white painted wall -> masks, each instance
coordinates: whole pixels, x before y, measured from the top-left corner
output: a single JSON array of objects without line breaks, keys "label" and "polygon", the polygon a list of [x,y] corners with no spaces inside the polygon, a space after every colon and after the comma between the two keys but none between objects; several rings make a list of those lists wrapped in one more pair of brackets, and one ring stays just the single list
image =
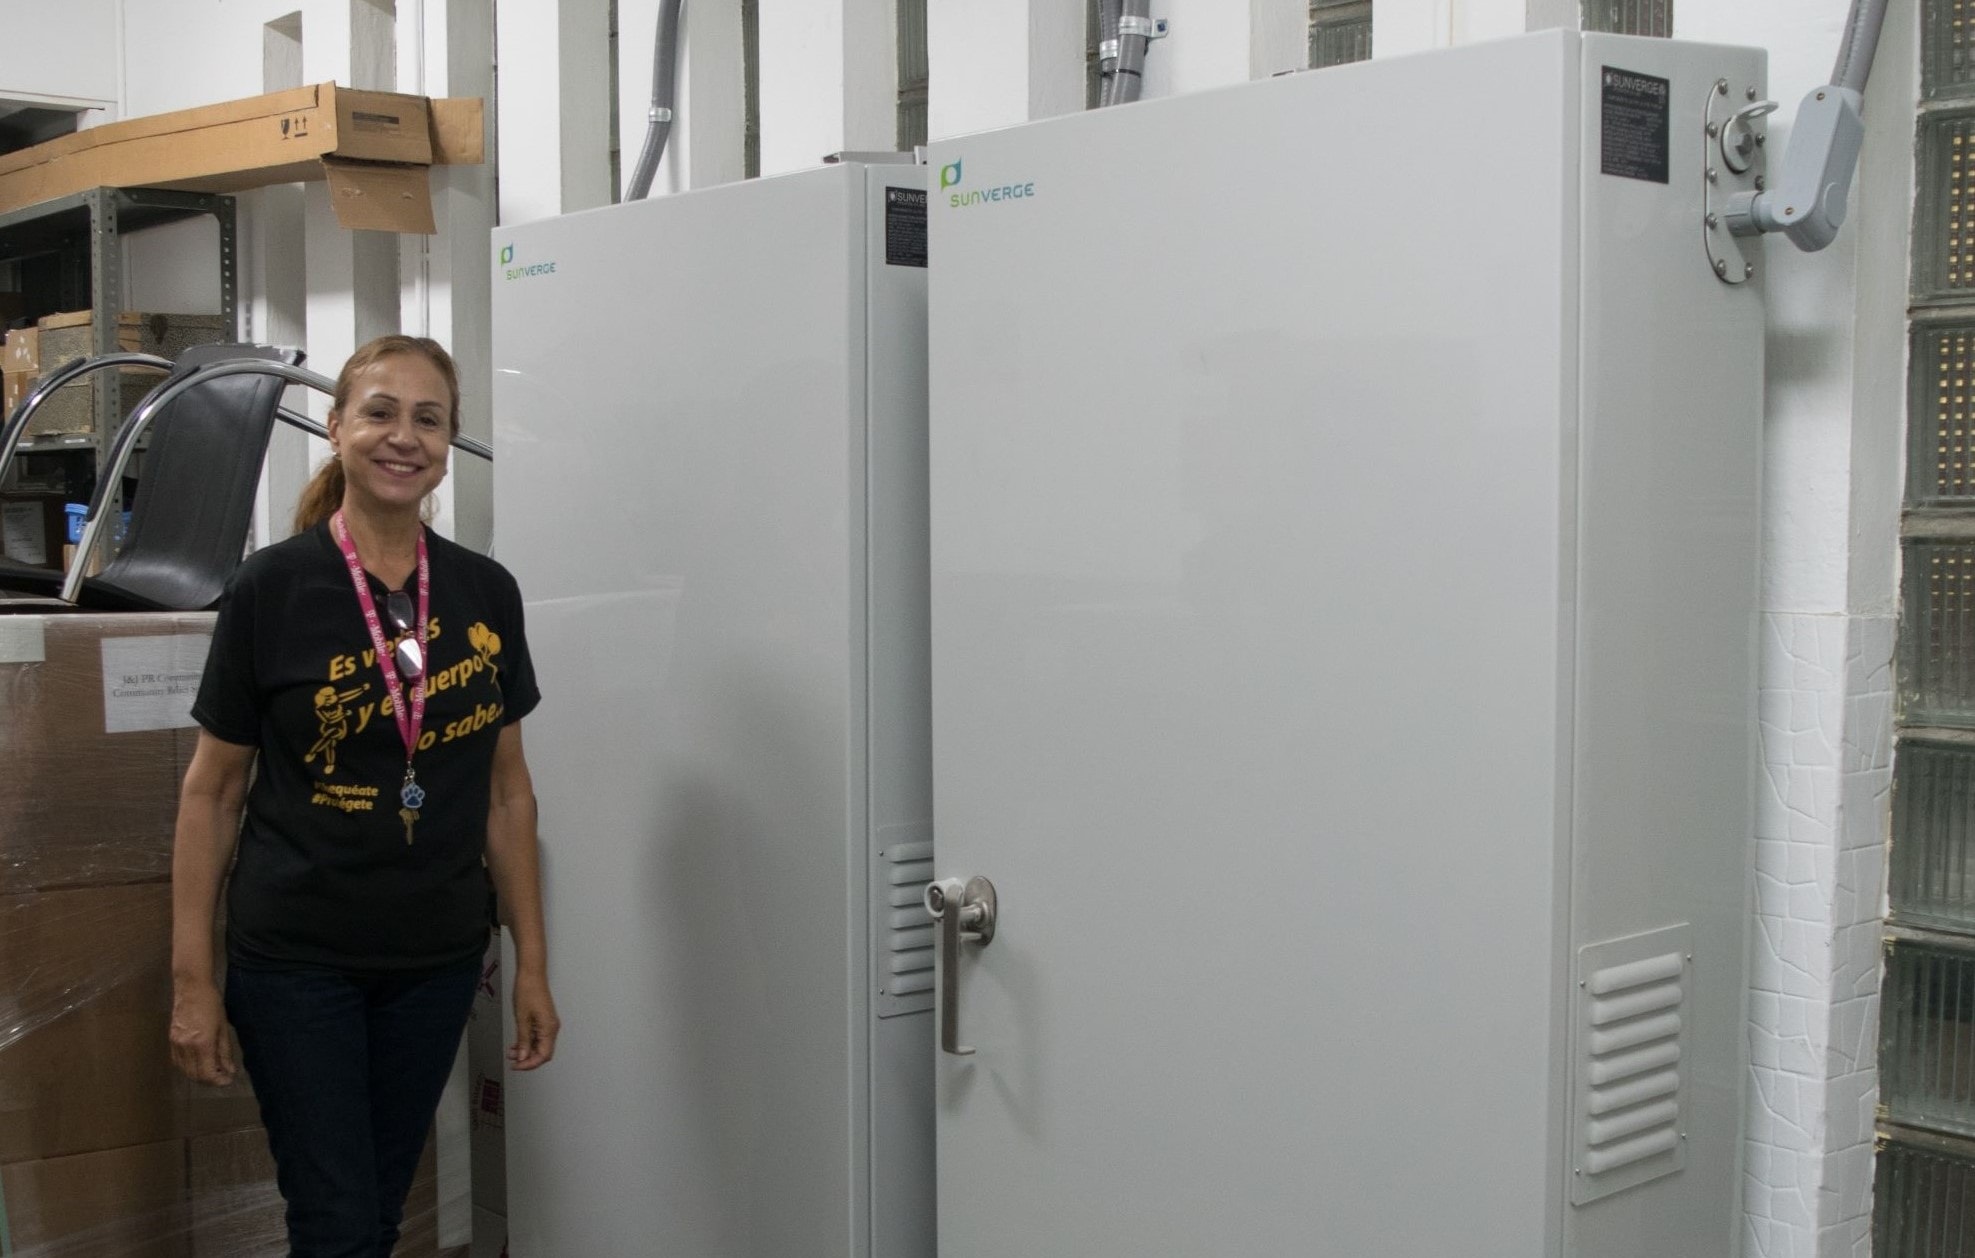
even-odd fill
[{"label": "white painted wall", "polygon": [[64,0],[60,3],[28,3],[18,0],[0,8],[0,99],[18,97],[106,103],[110,106],[84,115],[82,125],[94,125],[116,117],[116,102],[120,101],[118,23],[122,0]]},{"label": "white painted wall", "polygon": [[808,84],[806,103],[784,88],[771,97],[779,107],[761,120],[761,169],[764,175],[814,166],[824,154],[845,149],[845,115],[841,105],[845,87],[845,7],[807,3],[802,0],[763,0],[759,16],[759,62],[762,82],[780,85]]},{"label": "white painted wall", "polygon": [[[1915,5],[1897,3],[1868,104],[1868,147],[1851,226],[1833,249],[1811,257],[1769,240],[1764,593],[1764,778],[1757,861],[1761,908],[1751,1040],[1756,1061],[1747,1250],[1764,1258],[1854,1253],[1869,1206],[1870,1049],[1876,1020],[1873,927],[1881,900],[1888,696],[1904,386],[1904,259],[1910,185]],[[499,64],[499,217],[508,223],[608,201],[605,110],[618,110],[626,180],[644,134],[657,0],[621,0],[618,95],[610,101],[601,0],[500,4],[498,30],[472,33],[472,0],[400,0],[393,71],[406,88],[478,93],[491,41]],[[309,78],[382,73],[349,43],[354,0],[48,0],[11,21],[0,49],[0,90],[120,100],[135,114],[261,91],[263,23],[300,8]],[[242,238],[258,241],[243,299],[257,320],[279,324],[299,282],[316,366],[332,368],[360,330],[397,323],[469,344],[483,335],[493,171],[447,173],[440,194],[441,236],[379,262],[311,205],[279,211],[248,198]],[[890,147],[895,68],[891,0],[762,0],[760,99],[764,172],[803,168],[833,149]],[[946,137],[1076,110],[1084,100],[1083,0],[931,0],[931,134]],[[1147,96],[1193,91],[1302,66],[1305,0],[1158,0],[1173,32],[1148,55]],[[655,195],[741,177],[742,87],[737,5],[687,5],[678,121]],[[1829,73],[1847,0],[1677,0],[1679,37],[1767,46],[1775,97],[1772,155],[1785,148],[1796,101]],[[1375,0],[1375,54],[1385,57],[1517,33],[1544,0]],[[164,236],[133,249],[136,291],[159,304],[197,300],[196,241]],[[307,272],[293,283],[271,278],[300,240]],[[461,508],[461,527],[481,528],[486,517]]]},{"label": "white painted wall", "polygon": [[[130,117],[199,106],[262,92],[264,51],[263,26],[288,13],[305,8],[304,0],[124,0],[120,3],[99,3],[122,11],[125,54],[122,91]],[[67,2],[34,4],[36,11],[66,10]],[[35,40],[40,43],[44,36],[37,28]]]},{"label": "white painted wall", "polygon": [[609,100],[607,9],[595,0],[543,0],[539,2],[495,6],[501,97],[497,131],[502,222],[520,222],[610,203],[607,127]]}]

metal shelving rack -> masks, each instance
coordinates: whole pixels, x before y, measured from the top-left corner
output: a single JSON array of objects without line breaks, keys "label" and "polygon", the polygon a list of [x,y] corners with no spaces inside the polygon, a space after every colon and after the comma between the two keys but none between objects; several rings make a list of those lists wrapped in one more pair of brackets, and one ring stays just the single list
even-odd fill
[{"label": "metal shelving rack", "polygon": [[[218,226],[222,317],[229,334],[237,333],[237,253],[235,200],[231,196],[160,189],[100,187],[0,214],[0,264],[54,258],[57,271],[53,307],[47,311],[91,309],[91,355],[116,351],[117,319],[125,305],[126,281],[121,238],[123,234],[199,216],[213,216]],[[47,437],[22,442],[22,453],[92,452],[98,464],[106,454],[120,422],[119,390],[112,386],[95,388],[95,432]]]}]

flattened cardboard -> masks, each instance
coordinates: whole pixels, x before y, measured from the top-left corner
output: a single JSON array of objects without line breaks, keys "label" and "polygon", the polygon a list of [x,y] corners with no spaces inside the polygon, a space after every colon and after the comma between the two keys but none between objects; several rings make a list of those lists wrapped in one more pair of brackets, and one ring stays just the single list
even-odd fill
[{"label": "flattened cardboard", "polygon": [[324,158],[322,163],[331,195],[332,206],[339,225],[351,230],[370,230],[434,235],[436,228],[427,171],[424,167],[382,166]]}]

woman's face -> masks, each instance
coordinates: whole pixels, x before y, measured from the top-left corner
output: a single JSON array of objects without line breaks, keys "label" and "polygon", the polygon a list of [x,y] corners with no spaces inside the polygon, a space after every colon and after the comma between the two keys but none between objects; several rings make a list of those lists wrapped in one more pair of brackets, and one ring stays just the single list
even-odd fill
[{"label": "woman's face", "polygon": [[342,463],[348,492],[361,496],[374,506],[386,509],[414,509],[444,480],[448,467],[451,398],[444,377],[430,361],[417,354],[388,354],[356,374],[346,406],[331,413],[328,422],[331,443]]}]

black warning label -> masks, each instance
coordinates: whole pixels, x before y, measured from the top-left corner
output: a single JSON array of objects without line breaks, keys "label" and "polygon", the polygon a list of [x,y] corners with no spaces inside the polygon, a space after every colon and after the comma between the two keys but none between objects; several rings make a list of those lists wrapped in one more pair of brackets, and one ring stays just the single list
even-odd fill
[{"label": "black warning label", "polygon": [[920,267],[927,267],[927,224],[928,194],[925,190],[887,187],[885,201],[885,239],[886,261],[888,265]]},{"label": "black warning label", "polygon": [[1670,82],[1666,79],[1606,66],[1602,68],[1602,174],[1662,183],[1669,183]]}]

